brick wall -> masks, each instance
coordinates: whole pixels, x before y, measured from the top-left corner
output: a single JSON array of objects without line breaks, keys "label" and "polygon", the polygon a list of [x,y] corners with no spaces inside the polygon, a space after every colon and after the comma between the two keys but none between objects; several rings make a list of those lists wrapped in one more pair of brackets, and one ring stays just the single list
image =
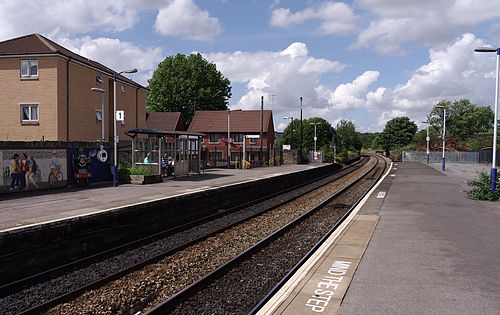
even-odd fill
[{"label": "brick wall", "polygon": [[[0,106],[2,113],[0,116],[0,141],[30,141],[46,139],[47,140],[57,140],[57,57],[34,57],[30,58],[0,58],[0,80],[1,84],[0,97]],[[28,104],[38,104],[39,116],[39,123],[35,125],[26,125],[21,123],[21,109],[19,105],[23,103]],[[20,59],[38,59],[38,77],[33,79],[22,79],[20,75]]]},{"label": "brick wall", "polygon": [[[69,139],[67,129],[67,59],[61,56],[37,56],[28,59],[38,59],[38,79],[20,79],[20,60],[25,58],[12,57],[8,58],[0,57],[0,81],[2,85],[0,92],[0,107],[2,111],[0,118],[0,141],[37,141],[41,140],[58,141],[95,141],[101,138],[101,122],[96,120],[96,110],[101,110],[102,97],[100,93],[89,91],[93,87],[105,89],[105,136],[107,140],[112,140],[113,130],[113,83],[112,78],[102,72],[71,60],[69,64]],[[146,92],[126,83],[117,82],[117,110],[125,110],[125,125],[118,123],[118,134],[121,139],[131,139],[122,132],[129,129],[145,127],[145,104]],[[32,125],[21,124],[21,116],[20,103],[30,103],[39,105],[39,123]],[[97,73],[101,76],[103,83],[97,85],[96,78]],[[120,93],[122,84],[126,93]]]}]

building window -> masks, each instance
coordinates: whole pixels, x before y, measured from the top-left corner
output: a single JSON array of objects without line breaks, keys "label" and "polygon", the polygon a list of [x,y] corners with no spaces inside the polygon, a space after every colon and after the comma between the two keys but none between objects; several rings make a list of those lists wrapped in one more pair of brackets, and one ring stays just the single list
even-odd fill
[{"label": "building window", "polygon": [[38,61],[36,60],[21,60],[21,77],[37,77],[38,75]]},{"label": "building window", "polygon": [[256,144],[257,143],[257,139],[255,138],[250,138],[249,141],[250,144]]},{"label": "building window", "polygon": [[218,134],[214,133],[210,133],[210,142],[213,143],[217,143],[219,141],[218,136]]},{"label": "building window", "polygon": [[21,106],[21,122],[24,123],[30,124],[31,123],[38,123],[39,119],[38,110],[38,105],[32,104],[24,104],[22,105]]},{"label": "building window", "polygon": [[123,85],[122,84],[120,89],[122,94],[125,94],[125,86]]},{"label": "building window", "polygon": [[98,122],[102,122],[103,118],[102,120],[102,114],[101,110],[96,110],[96,121]]},{"label": "building window", "polygon": [[222,160],[222,152],[209,152],[209,159],[218,160]]},{"label": "building window", "polygon": [[243,139],[243,134],[241,133],[235,133],[233,134],[234,140],[234,142],[242,143]]},{"label": "building window", "polygon": [[96,84],[100,85],[103,81],[101,76],[100,74],[96,74]]}]

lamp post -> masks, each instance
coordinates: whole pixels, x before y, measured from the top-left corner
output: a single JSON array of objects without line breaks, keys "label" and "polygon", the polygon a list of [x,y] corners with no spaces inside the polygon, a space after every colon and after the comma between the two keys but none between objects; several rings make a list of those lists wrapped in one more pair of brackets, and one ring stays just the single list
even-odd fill
[{"label": "lamp post", "polygon": [[105,115],[104,96],[105,90],[100,88],[92,88],[89,90],[96,92],[98,92],[102,94],[102,102],[101,113],[102,131],[102,138],[101,138],[104,143],[105,139]]},{"label": "lamp post", "polygon": [[227,139],[228,143],[227,152],[227,168],[230,169],[230,145],[231,141],[230,134],[230,112],[233,111],[241,111],[241,109],[236,109],[238,110],[228,110],[227,128]]},{"label": "lamp post", "polygon": [[286,116],[282,117],[285,119],[289,119],[291,120],[290,124],[291,128],[291,139],[292,137],[291,143],[291,147],[293,150],[293,130],[294,132],[293,127],[293,117],[291,116]]},{"label": "lamp post", "polygon": [[302,119],[303,121],[302,112],[302,102],[303,98],[301,96],[300,98],[300,155],[301,153],[300,161],[302,164],[302,157],[303,141],[303,136]]},{"label": "lamp post", "polygon": [[116,110],[117,106],[116,99],[116,86],[117,76],[123,73],[136,73],[137,69],[133,68],[135,69],[125,70],[114,74],[113,79],[113,83],[114,105],[113,110],[114,132],[114,155],[113,178],[113,183],[114,187],[118,187],[118,154],[117,150],[118,142],[117,129]]},{"label": "lamp post", "polygon": [[496,52],[497,56],[496,71],[495,98],[494,124],[494,128],[492,160],[492,165],[490,175],[490,190],[495,191],[496,189],[497,174],[496,161],[497,142],[498,114],[499,90],[499,78],[500,56],[500,48],[479,47],[474,49],[475,52]]},{"label": "lamp post", "polygon": [[426,150],[427,160],[427,164],[429,164],[430,156],[430,143],[429,128],[429,124],[431,124],[427,121],[422,122],[426,124],[427,124],[427,128],[426,144],[427,142]]},{"label": "lamp post", "polygon": [[316,147],[317,135],[316,136],[317,125],[319,125],[322,123],[310,123],[310,125],[314,125],[314,158],[316,161],[317,157],[317,151]]},{"label": "lamp post", "polygon": [[446,106],[439,106],[437,105],[434,107],[439,108],[443,108],[443,142],[442,161],[442,171],[445,171],[445,141],[446,123]]}]

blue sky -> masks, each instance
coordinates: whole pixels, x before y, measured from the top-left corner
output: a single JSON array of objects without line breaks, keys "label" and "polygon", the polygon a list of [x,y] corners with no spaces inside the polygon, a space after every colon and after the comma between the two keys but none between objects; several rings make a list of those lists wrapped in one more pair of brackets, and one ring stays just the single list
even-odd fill
[{"label": "blue sky", "polygon": [[282,0],[117,0],[111,1],[85,0],[34,0],[26,1],[4,0],[0,2],[0,41],[36,32],[44,35],[78,53],[118,70],[136,67],[140,72],[130,77],[145,85],[159,62],[172,54],[198,52],[211,61],[232,83],[231,109],[259,109],[261,95],[265,96],[265,109],[273,109],[276,129],[281,131],[288,122],[282,116],[299,117],[299,96],[304,98],[304,117],[321,116],[334,125],[341,119],[353,120],[360,132],[380,131],[390,118],[406,115],[423,127],[421,123],[437,101],[445,98],[451,100],[466,98],[479,105],[492,105],[494,101],[495,54],[474,54],[473,48],[479,46],[496,46],[500,44],[500,2],[487,0],[419,0],[288,1]]}]

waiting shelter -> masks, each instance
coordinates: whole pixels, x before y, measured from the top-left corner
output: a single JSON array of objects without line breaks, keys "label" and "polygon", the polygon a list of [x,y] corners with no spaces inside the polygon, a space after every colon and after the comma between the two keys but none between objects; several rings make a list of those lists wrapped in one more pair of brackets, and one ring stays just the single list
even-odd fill
[{"label": "waiting shelter", "polygon": [[[133,138],[132,143],[132,152],[131,157],[132,161],[132,165],[139,169],[141,168],[148,168],[155,174],[162,174],[162,166],[161,157],[171,158],[174,162],[174,174],[177,176],[187,176],[195,173],[199,174],[201,170],[200,149],[200,144],[201,140],[205,134],[203,133],[180,131],[172,131],[140,128],[124,131],[127,135]],[[137,137],[142,134],[146,137]],[[145,158],[149,155],[149,159]]]}]

